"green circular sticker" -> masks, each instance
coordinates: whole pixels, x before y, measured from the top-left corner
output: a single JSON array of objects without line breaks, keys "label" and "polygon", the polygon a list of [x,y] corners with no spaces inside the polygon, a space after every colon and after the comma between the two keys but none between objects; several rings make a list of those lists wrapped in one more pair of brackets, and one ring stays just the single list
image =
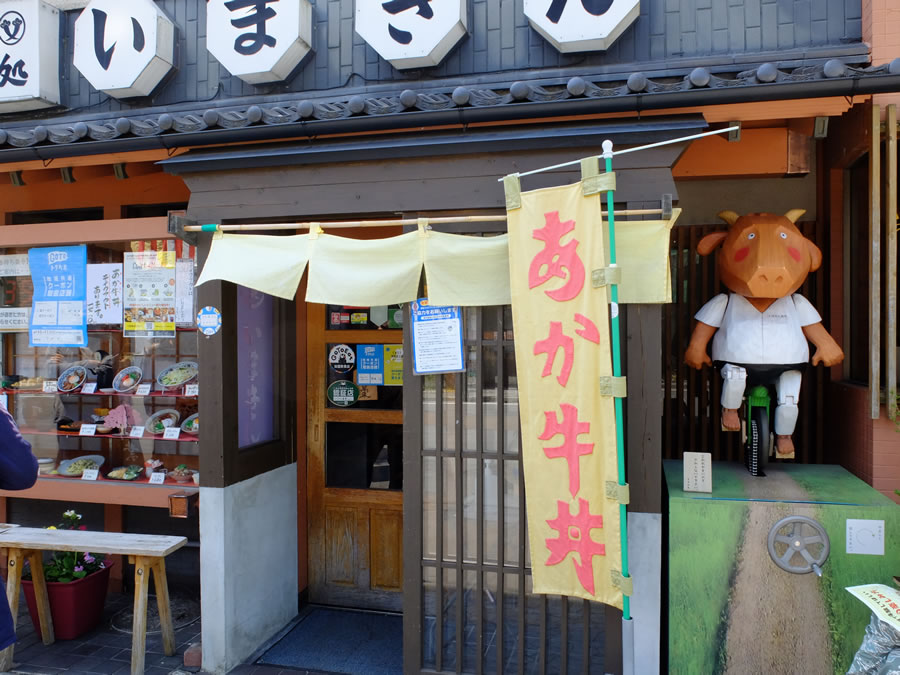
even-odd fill
[{"label": "green circular sticker", "polygon": [[356,403],[359,398],[360,391],[358,386],[351,381],[345,380],[339,380],[329,385],[327,392],[328,400],[335,405],[342,407],[347,407]]}]

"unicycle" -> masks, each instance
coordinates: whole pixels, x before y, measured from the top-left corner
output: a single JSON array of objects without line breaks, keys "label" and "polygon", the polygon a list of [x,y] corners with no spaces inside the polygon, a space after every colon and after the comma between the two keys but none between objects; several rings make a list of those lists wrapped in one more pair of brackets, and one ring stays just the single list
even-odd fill
[{"label": "unicycle", "polygon": [[765,476],[764,468],[768,463],[770,457],[774,451],[774,433],[770,424],[771,414],[771,394],[767,385],[757,385],[750,387],[745,396],[745,417],[742,421],[742,427],[744,442],[744,459],[746,468],[754,476]]}]

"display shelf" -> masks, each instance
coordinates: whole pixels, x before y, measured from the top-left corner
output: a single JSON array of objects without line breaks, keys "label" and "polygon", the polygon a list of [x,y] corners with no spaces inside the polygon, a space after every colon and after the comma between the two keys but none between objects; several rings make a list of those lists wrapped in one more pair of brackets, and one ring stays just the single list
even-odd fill
[{"label": "display shelf", "polygon": [[48,476],[41,474],[32,488],[20,491],[0,491],[0,496],[19,499],[37,499],[76,503],[80,502],[168,508],[170,495],[174,493],[196,493],[200,488],[192,484],[165,483],[160,485],[152,485],[146,482],[136,484],[132,481],[107,480],[87,481],[59,476]]},{"label": "display shelf", "polygon": [[198,436],[184,433],[177,439],[165,439],[162,434],[152,434],[146,433],[140,437],[132,437],[126,434],[105,434],[99,433],[92,435],[83,435],[76,431],[52,430],[38,430],[20,426],[19,431],[24,435],[63,436],[90,439],[107,439],[130,440],[140,441],[141,440],[148,440],[172,442],[190,442],[195,443],[199,442]]},{"label": "display shelf", "polygon": [[11,394],[52,395],[79,397],[80,396],[112,396],[124,398],[181,398],[198,399],[198,394],[171,393],[159,391],[155,391],[145,395],[126,393],[109,393],[97,391],[92,393],[70,392],[45,392],[39,389],[26,389],[2,388],[0,393]]}]

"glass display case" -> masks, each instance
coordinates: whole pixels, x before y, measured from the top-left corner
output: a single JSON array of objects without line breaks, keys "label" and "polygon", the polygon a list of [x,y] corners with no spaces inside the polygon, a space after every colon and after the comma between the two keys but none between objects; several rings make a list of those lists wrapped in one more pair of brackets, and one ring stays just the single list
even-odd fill
[{"label": "glass display case", "polygon": [[46,481],[90,481],[135,485],[197,486],[199,482],[198,335],[193,319],[193,258],[181,256],[169,242],[141,242],[121,242],[114,245],[87,246],[86,346],[32,346],[28,326],[33,298],[33,277],[21,273],[27,249],[0,251],[0,282],[0,403],[8,409],[38,458],[42,493],[53,487]]}]

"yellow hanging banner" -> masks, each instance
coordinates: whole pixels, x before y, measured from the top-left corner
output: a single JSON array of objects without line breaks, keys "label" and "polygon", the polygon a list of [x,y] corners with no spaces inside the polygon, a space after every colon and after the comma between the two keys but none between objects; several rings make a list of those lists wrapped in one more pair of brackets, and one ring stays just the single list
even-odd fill
[{"label": "yellow hanging banner", "polygon": [[510,277],[522,435],[524,474],[534,592],[575,596],[622,608],[623,595],[612,580],[621,567],[619,500],[606,494],[606,481],[617,481],[614,398],[600,393],[599,378],[612,376],[609,322],[608,286],[592,287],[590,272],[607,266],[600,192],[584,197],[582,183],[521,193],[521,207],[508,210]]}]

